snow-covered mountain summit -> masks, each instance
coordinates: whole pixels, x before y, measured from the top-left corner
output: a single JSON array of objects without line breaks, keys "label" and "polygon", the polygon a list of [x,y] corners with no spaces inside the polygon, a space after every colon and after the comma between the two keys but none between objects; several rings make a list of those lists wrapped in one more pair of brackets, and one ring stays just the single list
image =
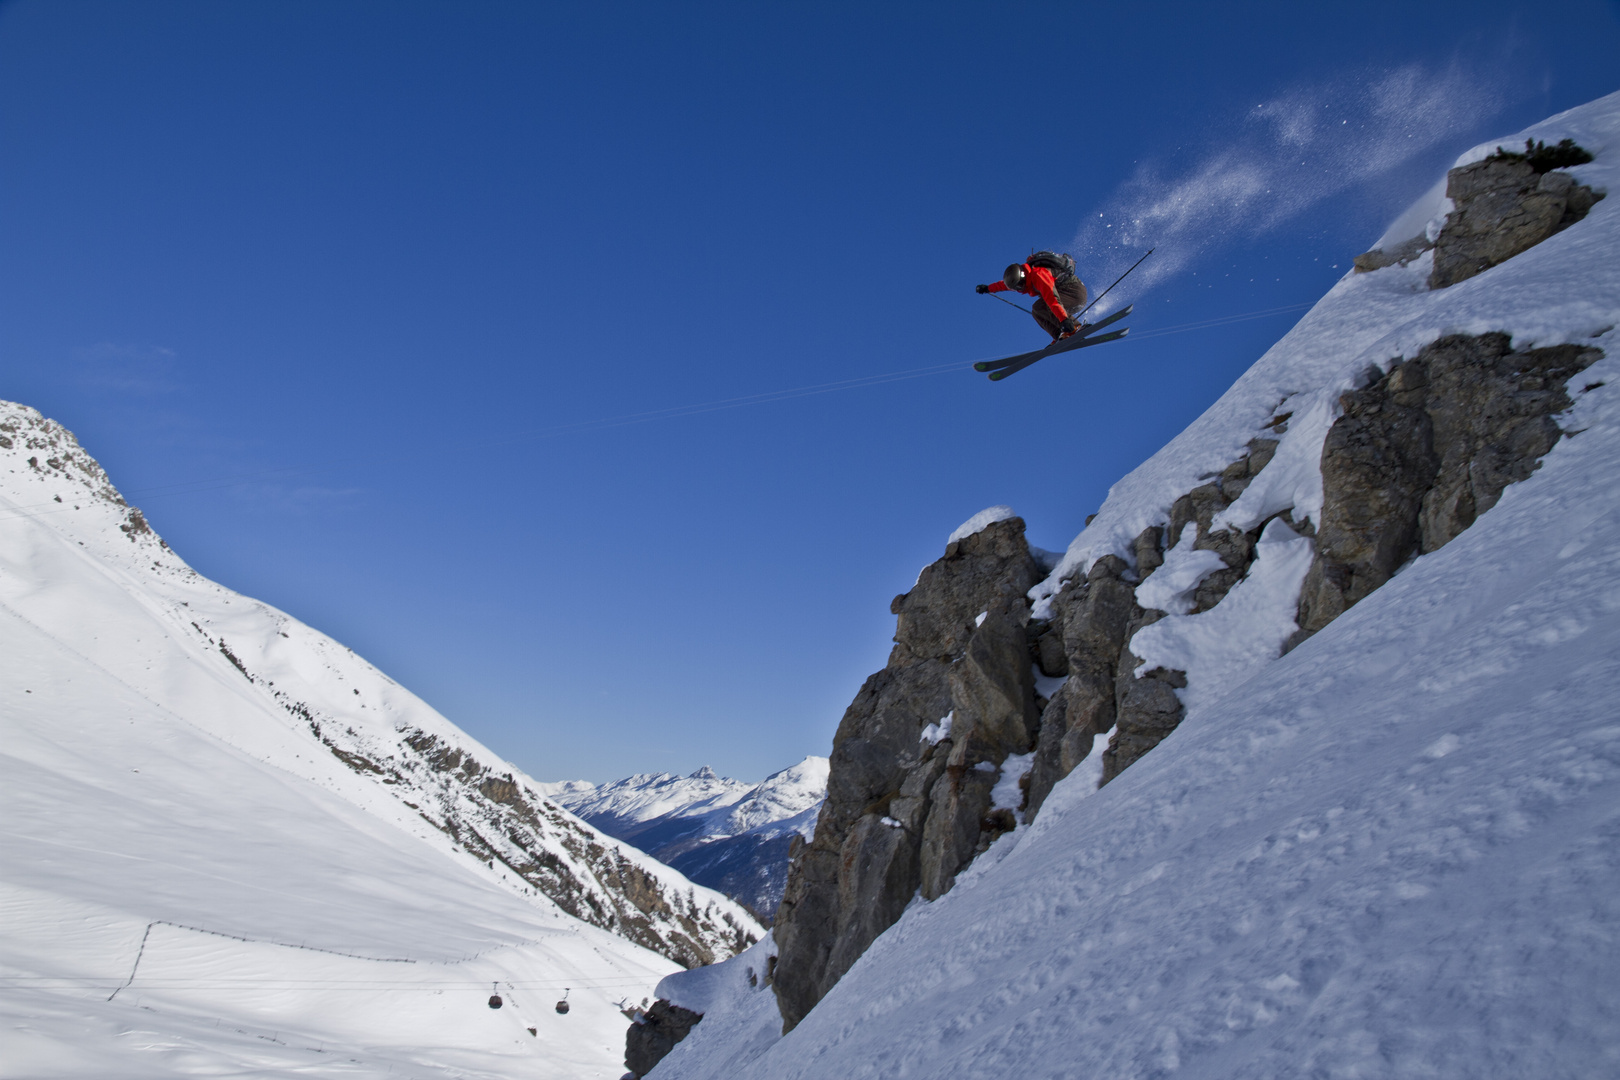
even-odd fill
[{"label": "snow-covered mountain summit", "polygon": [[826,758],[811,756],[755,785],[719,777],[707,765],[685,778],[668,773],[641,774],[598,787],[581,780],[543,785],[550,797],[602,830],[632,844],[704,884],[735,897],[767,917],[776,911],[785,881],[787,854],[793,835],[810,836],[825,794],[829,764]]},{"label": "snow-covered mountain summit", "polygon": [[746,794],[713,826],[716,835],[734,836],[750,832],[764,832],[774,835],[813,830],[815,812],[825,797],[829,765],[828,759],[813,755],[792,766],[772,774]]},{"label": "snow-covered mountain summit", "polygon": [[582,818],[621,839],[631,840],[641,831],[667,821],[693,821],[727,811],[752,790],[752,784],[719,776],[705,765],[688,776],[665,773],[639,774],[598,786],[585,781],[569,781],[543,785],[547,795]]},{"label": "snow-covered mountain summit", "polygon": [[[4,803],[0,1007],[24,1035],[8,1041],[8,1062],[25,1075],[169,1075],[186,1059],[221,1068],[276,1067],[382,1075],[392,1066],[438,1075],[507,1058],[543,1075],[617,1075],[618,996],[642,994],[664,971],[729,957],[763,932],[744,908],[591,827],[544,797],[539,786],[349,650],[285,614],[200,577],[166,546],[67,430],[23,406],[0,402],[0,759]],[[568,987],[574,991],[568,1026],[549,1007]],[[496,980],[511,1006],[496,1013],[483,1003]],[[358,1057],[359,1065],[320,1056],[334,1042]],[[119,1042],[116,1034],[139,1029],[151,1034]]]}]

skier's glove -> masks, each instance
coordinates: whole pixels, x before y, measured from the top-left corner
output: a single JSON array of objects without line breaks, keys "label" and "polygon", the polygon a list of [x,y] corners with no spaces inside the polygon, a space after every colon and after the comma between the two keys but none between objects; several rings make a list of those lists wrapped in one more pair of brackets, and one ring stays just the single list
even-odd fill
[{"label": "skier's glove", "polygon": [[1074,334],[1078,331],[1079,325],[1077,316],[1071,316],[1061,323],[1060,328],[1062,335],[1066,336]]},{"label": "skier's glove", "polygon": [[976,286],[975,292],[979,294],[987,294],[990,290],[988,284],[980,284]]}]

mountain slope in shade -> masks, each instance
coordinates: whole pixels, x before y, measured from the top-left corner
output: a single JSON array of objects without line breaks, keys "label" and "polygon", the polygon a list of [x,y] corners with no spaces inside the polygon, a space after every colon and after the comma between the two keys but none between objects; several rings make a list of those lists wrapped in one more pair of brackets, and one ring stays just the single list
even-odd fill
[{"label": "mountain slope in shade", "polygon": [[[67,431],[27,407],[5,403],[0,406],[0,783],[4,801],[0,1006],[18,1035],[8,1038],[7,1067],[21,1075],[147,1075],[268,1069],[339,1075],[494,1075],[514,1067],[528,1075],[618,1075],[622,1025],[614,1001],[643,994],[667,970],[726,958],[763,932],[742,907],[599,832],[544,798],[537,785],[347,649],[282,613],[201,578],[168,549]],[[550,1005],[571,987],[568,1024]],[[499,1011],[484,1004],[495,980],[505,987]]]},{"label": "mountain slope in shade", "polygon": [[751,786],[716,774],[707,766],[684,778],[670,774],[641,774],[598,787],[579,781],[543,785],[550,797],[609,834],[633,844],[699,882],[735,898],[766,918],[773,914],[781,899],[792,836],[810,836],[826,791],[828,759],[812,756]]}]

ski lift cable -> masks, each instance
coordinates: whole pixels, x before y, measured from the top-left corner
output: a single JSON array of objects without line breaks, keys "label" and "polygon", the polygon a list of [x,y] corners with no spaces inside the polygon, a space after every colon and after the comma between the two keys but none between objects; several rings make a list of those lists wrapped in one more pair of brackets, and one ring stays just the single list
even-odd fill
[{"label": "ski lift cable", "polygon": [[[469,445],[470,451],[534,440],[585,434],[621,427],[682,418],[912,380],[962,370],[973,370],[973,363],[1000,357],[986,356],[978,358],[740,396],[523,431]],[[122,493],[130,497],[141,496],[143,502],[295,477],[343,465],[365,465],[368,458],[343,458],[313,464],[131,489]],[[1148,330],[1123,340],[1139,340],[1218,327],[1312,307],[1315,301],[1256,311],[1238,313],[1198,322]],[[69,507],[44,502],[0,508],[0,519],[11,517],[42,518],[53,514],[69,512]],[[378,455],[374,461],[392,460],[394,455]]]},{"label": "ski lift cable", "polygon": [[[114,978],[88,979],[42,976],[0,976],[0,988],[36,990],[108,990],[137,989],[142,991],[323,990],[426,991],[476,991],[485,986],[488,980],[439,980],[421,981],[333,979],[297,979],[275,980],[261,977],[233,979],[216,977],[191,979],[182,977],[148,976],[129,981]],[[530,980],[495,980],[514,994],[520,990],[553,991],[563,988],[565,996],[570,993],[574,982]],[[647,985],[648,979],[627,978],[616,980],[589,980],[581,982],[581,990],[618,990]]]}]

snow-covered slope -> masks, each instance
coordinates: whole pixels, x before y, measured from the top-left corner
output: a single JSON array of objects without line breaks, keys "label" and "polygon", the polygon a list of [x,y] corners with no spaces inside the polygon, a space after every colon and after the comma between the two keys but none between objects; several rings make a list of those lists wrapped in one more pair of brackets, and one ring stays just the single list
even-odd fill
[{"label": "snow-covered slope", "polygon": [[608,834],[632,843],[698,882],[730,895],[768,918],[781,900],[791,837],[813,833],[817,813],[827,790],[828,759],[811,756],[753,786],[718,776],[707,766],[684,778],[670,774],[641,774],[598,787],[581,780],[541,785],[549,797]]},{"label": "snow-covered slope", "polygon": [[[294,619],[197,576],[155,535],[68,432],[26,407],[4,403],[0,407],[0,783],[4,798],[0,1004],[7,1017],[6,1075],[132,1076],[264,1070],[341,1075],[617,1075],[623,1038],[616,999],[641,996],[670,969],[731,955],[763,932],[743,909],[547,802],[536,785],[353,653]],[[564,1018],[550,1008],[566,986],[574,1008]],[[502,1010],[485,1005],[493,981],[504,986]]]},{"label": "snow-covered slope", "polygon": [[673,975],[658,992],[676,1002],[694,985],[712,1011],[653,1072],[654,1080],[705,1077],[1337,1077],[1588,1077],[1620,1073],[1620,546],[1620,203],[1620,93],[1464,154],[1465,163],[1526,139],[1575,139],[1598,159],[1571,172],[1609,195],[1579,225],[1450,288],[1427,290],[1428,257],[1345,279],[1189,430],[1121,482],[1052,578],[1033,592],[1039,608],[1068,576],[1108,554],[1132,563],[1132,541],[1285,412],[1294,418],[1275,456],[1224,514],[1246,530],[1287,509],[1296,524],[1315,520],[1323,502],[1319,461],[1342,394],[1447,334],[1510,333],[1516,348],[1574,343],[1606,353],[1567,387],[1574,404],[1542,466],[1442,548],[1415,558],[1396,576],[1280,659],[1273,593],[1301,588],[1282,532],[1219,606],[1163,618],[1157,662],[1187,671],[1185,720],[1159,745],[1100,791],[1084,768],[1058,782],[1034,821],[1004,835],[934,903],[914,902],[784,1038],[775,1001],[735,962],[695,980]]}]

